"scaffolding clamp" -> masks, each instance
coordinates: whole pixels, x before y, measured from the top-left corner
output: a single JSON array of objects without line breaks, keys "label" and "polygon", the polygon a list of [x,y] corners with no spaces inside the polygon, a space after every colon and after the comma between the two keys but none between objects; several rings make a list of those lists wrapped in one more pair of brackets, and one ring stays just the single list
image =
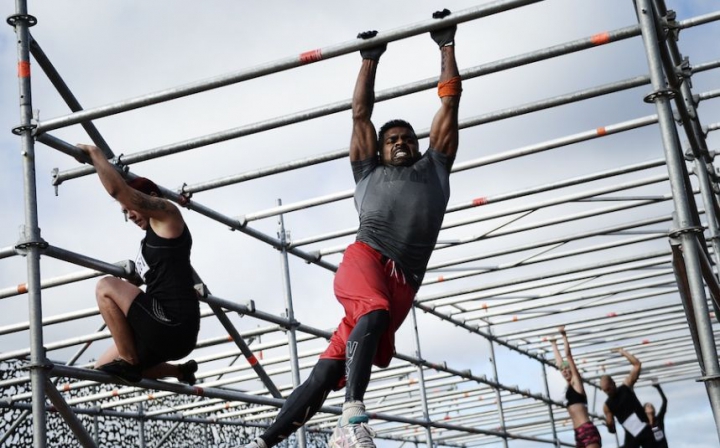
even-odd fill
[{"label": "scaffolding clamp", "polygon": [[696,379],[696,382],[710,382],[720,380],[720,375],[706,375]]},{"label": "scaffolding clamp", "polygon": [[204,283],[199,283],[194,285],[194,288],[199,297],[206,298],[208,297],[209,293],[208,289]]},{"label": "scaffolding clamp", "polygon": [[115,157],[114,157],[109,161],[123,174],[127,174],[129,171],[129,166],[123,163],[122,158],[124,154],[121,153]]},{"label": "scaffolding clamp", "polygon": [[25,22],[28,27],[31,27],[37,24],[37,18],[31,15],[27,14],[15,14],[7,17],[6,22],[11,26],[15,27],[18,22]]},{"label": "scaffolding clamp", "polygon": [[660,18],[663,27],[667,33],[674,41],[678,41],[679,37],[680,28],[680,24],[676,21],[677,15],[674,10],[667,10],[666,15]]},{"label": "scaffolding clamp", "polygon": [[692,233],[697,234],[701,234],[704,232],[704,228],[701,226],[689,226],[681,228],[673,229],[668,233],[669,238],[673,239],[677,238],[683,234],[688,234]]},{"label": "scaffolding clamp", "polygon": [[[688,87],[692,88],[692,84],[691,80],[692,74],[692,67],[689,61],[689,57],[684,57],[682,61],[675,67],[675,74],[679,81],[684,81],[688,83]],[[693,99],[694,105],[698,105],[697,104],[694,97]]]},{"label": "scaffolding clamp", "polygon": [[18,242],[14,248],[18,254],[22,255],[26,255],[28,249],[34,247],[39,248],[42,253],[49,245],[47,242],[40,237],[37,241],[28,240],[26,236],[26,229],[23,225],[23,230],[22,234],[23,238]]},{"label": "scaffolding clamp", "polygon": [[659,98],[663,97],[668,99],[672,99],[676,97],[678,92],[674,89],[669,88],[667,89],[659,89],[651,93],[644,97],[643,101],[647,103],[653,103]]},{"label": "scaffolding clamp", "polygon": [[178,204],[184,207],[186,207],[189,203],[192,197],[193,192],[186,191],[187,183],[183,183],[182,186],[178,192],[179,197],[178,200]]}]

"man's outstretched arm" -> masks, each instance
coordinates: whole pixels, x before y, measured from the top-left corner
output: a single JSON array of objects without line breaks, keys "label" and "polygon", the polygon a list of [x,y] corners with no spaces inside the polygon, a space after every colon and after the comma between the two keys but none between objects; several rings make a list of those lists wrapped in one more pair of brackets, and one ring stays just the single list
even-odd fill
[{"label": "man's outstretched arm", "polygon": [[[378,146],[375,127],[371,121],[375,98],[374,92],[375,76],[379,60],[386,48],[386,43],[367,49],[361,50],[362,62],[356,83],[352,101],[352,112],[353,126],[349,153],[351,162],[365,160],[376,155]],[[358,38],[367,39],[374,37],[378,32],[370,31],[358,34]]]},{"label": "man's outstretched arm", "polygon": [[631,371],[630,372],[623,382],[625,385],[632,388],[639,378],[641,371],[641,362],[634,356],[622,348],[613,349],[625,357],[632,365]]},{"label": "man's outstretched arm", "polygon": [[604,404],[603,409],[604,414],[605,418],[605,422],[608,429],[608,432],[612,434],[616,433],[616,430],[614,420],[614,416],[607,405],[608,404]]},{"label": "man's outstretched arm", "polygon": [[[430,147],[448,156],[450,167],[455,157],[459,145],[458,114],[461,91],[461,81],[455,57],[454,44],[454,37],[457,25],[452,26],[431,32],[431,37],[439,45],[441,53],[441,72],[438,85],[438,94],[441,100],[441,106],[434,118],[431,126],[429,138]],[[433,14],[434,18],[441,19],[451,13],[447,9]]]}]

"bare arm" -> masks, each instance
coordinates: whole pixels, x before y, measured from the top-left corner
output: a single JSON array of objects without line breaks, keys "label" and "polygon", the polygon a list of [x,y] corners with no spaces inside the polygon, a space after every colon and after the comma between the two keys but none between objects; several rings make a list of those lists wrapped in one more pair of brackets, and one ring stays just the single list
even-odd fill
[{"label": "bare arm", "polygon": [[[441,97],[441,106],[434,118],[430,130],[429,141],[430,147],[446,155],[450,161],[454,160],[459,144],[458,115],[460,95],[445,96]],[[440,83],[447,81],[455,77],[459,77],[459,73],[455,57],[454,45],[448,45],[440,48],[441,54],[441,66]]]},{"label": "bare arm", "polygon": [[573,358],[570,345],[564,326],[560,326],[559,331],[564,341],[566,359],[569,365],[572,376],[572,385],[578,393],[585,394],[584,388],[581,377],[578,370]]},{"label": "bare arm", "polygon": [[661,384],[654,384],[653,387],[655,387],[661,396],[662,402],[660,409],[657,416],[658,420],[663,421],[667,408],[667,399],[660,385]]},{"label": "bare arm", "polygon": [[557,345],[557,342],[553,337],[550,341],[553,349],[555,359],[556,367],[560,370],[563,360]]},{"label": "bare arm", "polygon": [[153,229],[159,236],[167,238],[177,237],[183,232],[184,222],[178,209],[168,201],[162,198],[148,195],[136,190],[128,185],[117,170],[109,162],[98,147],[87,145],[77,145],[90,159],[104,188],[114,198],[125,208],[139,211],[148,218]]},{"label": "bare arm", "polygon": [[365,160],[371,157],[375,157],[377,152],[377,140],[375,127],[371,121],[371,116],[373,111],[375,98],[374,91],[375,78],[378,62],[371,59],[363,59],[359,74],[357,79],[352,101],[352,110],[353,126],[350,147],[350,158],[351,162]]},{"label": "bare arm", "polygon": [[608,432],[614,434],[616,431],[614,420],[614,416],[607,406],[607,404],[606,403],[603,407],[603,411],[605,416],[606,423],[607,429],[608,427]]},{"label": "bare arm", "polygon": [[615,350],[626,358],[632,365],[631,371],[622,383],[631,388],[632,388],[639,378],[641,371],[641,362],[634,356],[622,348],[620,348]]}]

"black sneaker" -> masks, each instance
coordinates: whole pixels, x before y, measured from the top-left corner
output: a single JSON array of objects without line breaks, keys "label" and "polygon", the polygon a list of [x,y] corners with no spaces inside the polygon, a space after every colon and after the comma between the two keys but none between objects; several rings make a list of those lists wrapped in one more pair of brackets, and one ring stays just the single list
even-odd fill
[{"label": "black sneaker", "polygon": [[116,359],[99,367],[96,369],[109,374],[119,379],[124,383],[139,383],[142,379],[142,368],[138,365],[133,365],[122,359]]},{"label": "black sneaker", "polygon": [[181,375],[179,381],[187,383],[191,386],[196,383],[196,378],[194,374],[198,369],[197,361],[193,360],[190,360],[182,364],[178,365]]}]

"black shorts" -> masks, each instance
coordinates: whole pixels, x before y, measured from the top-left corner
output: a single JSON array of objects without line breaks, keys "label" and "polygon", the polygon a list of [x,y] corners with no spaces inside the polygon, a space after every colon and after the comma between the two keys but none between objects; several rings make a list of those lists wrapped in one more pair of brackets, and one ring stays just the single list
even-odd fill
[{"label": "black shorts", "polygon": [[176,320],[168,318],[165,311],[159,301],[144,292],[140,292],[131,305],[127,317],[129,324],[132,329],[136,349],[140,365],[145,369],[167,361],[180,359],[191,353],[196,344],[199,327],[199,317],[180,320]]}]

